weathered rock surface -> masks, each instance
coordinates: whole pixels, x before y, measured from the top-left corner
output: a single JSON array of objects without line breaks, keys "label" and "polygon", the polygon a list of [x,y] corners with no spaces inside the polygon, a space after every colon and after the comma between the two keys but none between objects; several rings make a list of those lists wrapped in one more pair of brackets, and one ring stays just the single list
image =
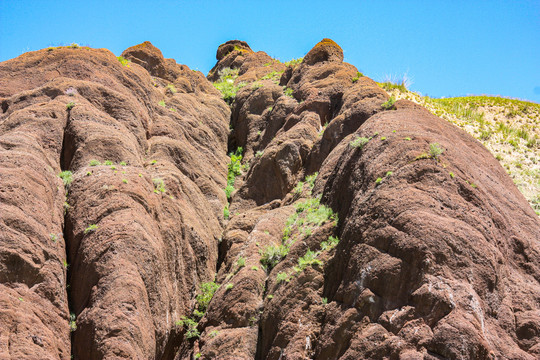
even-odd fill
[{"label": "weathered rock surface", "polygon": [[[28,53],[0,65],[0,358],[13,359],[302,359],[532,359],[540,358],[540,221],[501,166],[483,146],[461,130],[411,102],[400,100],[387,110],[381,105],[390,98],[377,84],[343,61],[343,50],[330,39],[323,39],[298,63],[284,64],[236,39],[217,48],[217,63],[207,77],[163,56],[149,41],[124,50],[122,64],[110,51],[85,48],[54,48]],[[229,68],[235,70],[236,97],[229,108],[209,81],[218,81]],[[226,196],[228,153],[243,147],[243,172],[234,182],[235,190]],[[207,282],[220,285],[202,309],[200,303]],[[59,178],[60,171],[71,171],[73,180]]]},{"label": "weathered rock surface", "polygon": [[[109,51],[78,48],[67,48],[37,51],[0,64],[4,109],[0,122],[2,145],[2,288],[3,317],[1,353],[14,358],[69,358],[71,350],[77,359],[114,358],[144,359],[173,357],[183,335],[175,322],[190,311],[190,300],[201,282],[213,279],[217,260],[217,240],[221,234],[221,216],[225,198],[222,190],[225,185],[227,133],[230,111],[204,77],[182,66],[165,62],[160,52],[148,42],[123,53],[134,62],[124,67]],[[61,170],[70,170],[74,175],[66,197],[69,207],[64,225],[64,189],[57,175]],[[69,292],[71,311],[77,318],[71,346],[67,296]],[[164,87],[169,81],[173,84],[189,84],[173,93]],[[98,160],[102,165],[90,166],[91,160]],[[69,111],[65,105],[70,102],[76,103]]]}]

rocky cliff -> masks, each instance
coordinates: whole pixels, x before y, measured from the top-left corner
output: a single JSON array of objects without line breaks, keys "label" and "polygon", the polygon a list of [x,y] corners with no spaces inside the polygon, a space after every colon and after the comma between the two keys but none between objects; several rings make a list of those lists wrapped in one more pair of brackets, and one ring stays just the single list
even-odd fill
[{"label": "rocky cliff", "polygon": [[127,49],[119,58],[103,49],[72,47],[51,48],[24,54],[0,65],[0,358],[13,359],[493,359],[537,359],[540,355],[540,220],[491,153],[467,133],[409,100],[395,101],[372,80],[344,61],[340,46],[325,38],[301,60],[282,63],[236,39],[218,47],[216,65],[207,76],[165,57],[149,41]]}]

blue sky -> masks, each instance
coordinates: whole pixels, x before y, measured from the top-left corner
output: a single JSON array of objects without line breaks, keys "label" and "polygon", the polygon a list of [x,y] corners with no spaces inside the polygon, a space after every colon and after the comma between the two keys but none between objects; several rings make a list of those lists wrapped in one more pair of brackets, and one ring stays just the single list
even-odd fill
[{"label": "blue sky", "polygon": [[26,51],[75,42],[97,48],[107,48],[118,55],[128,47],[148,40],[161,49],[164,55],[205,73],[215,64],[215,52],[219,44],[231,39],[246,40],[253,50],[262,50],[283,61],[303,56],[323,37],[333,38],[344,50],[345,60],[377,81],[389,76],[399,78],[405,74],[412,79],[411,89],[435,97],[475,94],[489,94],[520,98],[540,102],[540,1],[459,1],[253,1],[199,1],[86,1],[0,0],[0,62],[15,57]]}]

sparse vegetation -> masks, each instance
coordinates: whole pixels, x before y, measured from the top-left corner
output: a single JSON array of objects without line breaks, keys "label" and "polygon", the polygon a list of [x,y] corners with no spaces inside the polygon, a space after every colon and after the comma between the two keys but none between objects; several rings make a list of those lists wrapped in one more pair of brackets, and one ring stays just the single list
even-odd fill
[{"label": "sparse vegetation", "polygon": [[287,255],[289,251],[289,247],[284,244],[279,245],[271,245],[260,251],[261,253],[261,257],[260,261],[263,267],[268,271],[272,269],[276,265]]},{"label": "sparse vegetation", "polygon": [[196,310],[203,315],[206,311],[210,302],[212,299],[216,291],[220,286],[214,282],[207,282],[201,284],[201,293],[196,297],[197,303],[197,308]]},{"label": "sparse vegetation", "polygon": [[67,170],[60,172],[58,176],[62,179],[63,183],[66,188],[72,183],[73,179],[73,175],[71,171]]},{"label": "sparse vegetation", "polygon": [[69,111],[73,109],[75,107],[76,103],[74,102],[70,102],[66,104],[66,109]]},{"label": "sparse vegetation", "polygon": [[95,224],[90,224],[86,229],[85,227],[84,234],[87,234],[91,232],[95,232],[98,228],[99,227]]},{"label": "sparse vegetation", "polygon": [[154,187],[154,193],[158,194],[167,192],[166,191],[165,184],[164,185],[164,180],[160,178],[153,178],[152,180]]},{"label": "sparse vegetation", "polygon": [[166,107],[166,102],[163,100],[161,100],[158,104],[159,106]]},{"label": "sparse vegetation", "polygon": [[281,76],[283,73],[283,71],[277,72],[279,71],[273,71],[265,75],[260,79],[263,80],[273,80],[279,82],[279,80]]},{"label": "sparse vegetation", "polygon": [[352,82],[354,83],[358,81],[360,77],[361,77],[365,76],[360,72],[359,73],[358,71],[356,76],[352,78]]},{"label": "sparse vegetation", "polygon": [[[311,235],[312,231],[323,224],[331,221],[337,224],[338,221],[337,216],[330,208],[320,204],[320,196],[313,198],[309,198],[303,201],[299,202],[295,205],[295,212],[287,219],[285,227],[283,231],[282,243],[278,245],[272,245],[267,247],[261,251],[261,257],[260,262],[268,272],[287,255],[291,246],[297,239]],[[305,181],[312,189],[316,174],[313,174],[310,178],[306,177]],[[296,231],[293,233],[294,228]]]},{"label": "sparse vegetation", "polygon": [[213,84],[215,88],[221,92],[223,100],[230,104],[234,101],[237,91],[246,85],[246,83],[242,82],[235,85],[235,81],[238,76],[239,69],[223,68],[219,73],[219,79]]},{"label": "sparse vegetation", "polygon": [[293,59],[283,63],[285,66],[289,66],[294,67],[303,62],[303,57],[300,58],[294,59]]},{"label": "sparse vegetation", "polygon": [[176,326],[184,327],[186,331],[184,336],[188,339],[195,338],[199,338],[200,334],[199,330],[197,329],[198,325],[198,323],[192,319],[182,316],[180,320],[176,322]]},{"label": "sparse vegetation", "polygon": [[70,322],[69,320],[70,331],[73,332],[77,330],[76,319],[76,315],[74,313],[70,313]]},{"label": "sparse vegetation", "polygon": [[288,96],[292,98],[293,98],[293,89],[291,88],[285,87],[284,90],[284,95]]},{"label": "sparse vegetation", "polygon": [[169,84],[165,87],[166,91],[172,92],[170,93],[174,94],[177,93],[177,89],[175,88],[174,84]]},{"label": "sparse vegetation", "polygon": [[90,166],[98,166],[102,164],[97,160],[90,160],[89,165]]},{"label": "sparse vegetation", "polygon": [[[231,197],[231,196],[235,189],[234,186],[235,180],[237,176],[241,175],[242,171],[242,166],[241,161],[243,157],[243,147],[238,147],[235,153],[229,153],[230,161],[228,165],[227,184],[224,190],[228,201]],[[228,207],[230,206],[227,204],[224,209],[224,218],[228,220],[230,213]]]},{"label": "sparse vegetation", "polygon": [[309,249],[308,250],[304,256],[299,258],[298,261],[298,265],[294,267],[295,272],[299,272],[303,271],[306,267],[311,266],[316,266],[314,265],[320,266],[323,264],[322,261],[318,260],[317,258],[320,253],[318,252],[314,252]]},{"label": "sparse vegetation", "polygon": [[226,283],[225,290],[227,291],[231,290],[234,286],[232,283],[228,283],[227,285]]},{"label": "sparse vegetation", "polygon": [[278,284],[284,281],[287,282],[291,281],[290,280],[289,275],[287,273],[283,272],[279,272],[276,276],[276,283]]},{"label": "sparse vegetation", "polygon": [[339,238],[338,237],[330,236],[327,241],[325,241],[321,242],[320,246],[322,251],[330,250],[337,246],[339,242]]},{"label": "sparse vegetation", "polygon": [[431,143],[429,144],[430,148],[430,152],[429,153],[432,159],[438,160],[439,156],[444,152],[444,149],[437,143]]},{"label": "sparse vegetation", "polygon": [[117,58],[119,62],[120,62],[122,66],[130,67],[131,61],[121,56],[118,56]]},{"label": "sparse vegetation", "polygon": [[396,100],[392,95],[387,101],[381,104],[381,107],[387,110],[394,108],[394,104],[396,101]]},{"label": "sparse vegetation", "polygon": [[361,149],[371,140],[371,138],[361,137],[356,137],[356,138],[348,144],[352,147],[353,147]]}]

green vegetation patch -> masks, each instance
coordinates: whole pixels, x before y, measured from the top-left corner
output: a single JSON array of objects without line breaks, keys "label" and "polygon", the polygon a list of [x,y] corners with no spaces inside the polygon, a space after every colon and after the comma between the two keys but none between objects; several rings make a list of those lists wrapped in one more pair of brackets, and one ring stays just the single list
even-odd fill
[{"label": "green vegetation patch", "polygon": [[239,69],[225,68],[219,71],[219,79],[213,84],[215,88],[221,92],[223,100],[227,102],[228,104],[232,104],[236,96],[238,90],[245,86],[246,84],[245,82],[241,82],[235,86],[235,81],[238,76]]}]

